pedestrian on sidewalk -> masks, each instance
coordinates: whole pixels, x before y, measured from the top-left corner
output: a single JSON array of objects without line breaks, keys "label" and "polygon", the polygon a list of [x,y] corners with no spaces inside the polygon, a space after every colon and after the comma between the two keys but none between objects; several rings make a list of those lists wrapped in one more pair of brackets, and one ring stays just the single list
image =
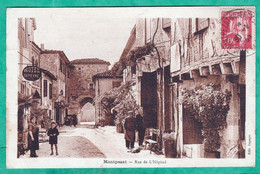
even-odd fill
[{"label": "pedestrian on sidewalk", "polygon": [[30,157],[39,157],[36,154],[36,150],[39,150],[39,137],[38,139],[39,131],[39,127],[37,127],[36,122],[36,117],[31,117],[30,119],[30,123],[28,125],[28,148],[30,151]]},{"label": "pedestrian on sidewalk", "polygon": [[53,120],[51,123],[51,127],[48,131],[47,135],[49,136],[49,143],[51,146],[51,154],[49,155],[53,155],[53,145],[55,145],[56,155],[58,155],[58,145],[57,147],[58,139],[59,131],[58,131],[56,122]]},{"label": "pedestrian on sidewalk", "polygon": [[134,119],[134,115],[135,115],[133,111],[128,111],[128,115],[125,120],[124,126],[125,132],[125,138],[126,146],[128,149],[133,148],[134,148],[135,138],[136,122],[135,117]]},{"label": "pedestrian on sidewalk", "polygon": [[75,128],[77,124],[77,115],[74,114],[73,116],[73,120],[72,121]]},{"label": "pedestrian on sidewalk", "polygon": [[143,108],[142,110],[141,106],[137,112],[136,119],[136,128],[138,132],[138,140],[139,146],[142,146],[143,144],[145,134],[145,130],[143,122]]}]

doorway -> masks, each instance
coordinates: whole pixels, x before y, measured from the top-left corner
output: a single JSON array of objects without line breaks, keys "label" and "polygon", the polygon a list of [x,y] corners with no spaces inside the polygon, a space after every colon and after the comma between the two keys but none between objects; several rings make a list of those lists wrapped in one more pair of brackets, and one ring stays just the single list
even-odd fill
[{"label": "doorway", "polygon": [[157,128],[157,72],[147,73],[149,72],[143,72],[143,75],[141,81],[141,104],[143,108],[144,120],[144,126],[147,128]]}]

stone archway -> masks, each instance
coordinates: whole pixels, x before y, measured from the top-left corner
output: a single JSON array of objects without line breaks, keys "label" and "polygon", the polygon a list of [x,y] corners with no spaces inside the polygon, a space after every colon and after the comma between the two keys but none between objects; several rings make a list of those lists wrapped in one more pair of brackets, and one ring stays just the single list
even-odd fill
[{"label": "stone archway", "polygon": [[93,104],[93,99],[89,97],[86,97],[81,100],[80,101],[79,103],[80,107],[80,111],[78,116],[79,122],[94,122],[95,120],[95,108]]}]

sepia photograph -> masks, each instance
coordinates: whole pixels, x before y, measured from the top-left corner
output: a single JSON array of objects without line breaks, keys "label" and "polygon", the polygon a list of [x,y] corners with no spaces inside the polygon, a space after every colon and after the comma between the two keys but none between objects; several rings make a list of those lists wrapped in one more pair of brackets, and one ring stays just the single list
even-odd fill
[{"label": "sepia photograph", "polygon": [[7,168],[38,168],[145,167],[163,167],[254,166],[255,162],[255,7],[172,7],[114,8],[7,8],[7,106],[7,146]]}]

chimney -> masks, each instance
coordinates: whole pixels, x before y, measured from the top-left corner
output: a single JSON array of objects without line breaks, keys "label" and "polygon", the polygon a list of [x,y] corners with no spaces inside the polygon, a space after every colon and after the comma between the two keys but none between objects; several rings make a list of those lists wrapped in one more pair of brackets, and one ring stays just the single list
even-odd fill
[{"label": "chimney", "polygon": [[41,49],[44,50],[44,44],[40,44]]}]

